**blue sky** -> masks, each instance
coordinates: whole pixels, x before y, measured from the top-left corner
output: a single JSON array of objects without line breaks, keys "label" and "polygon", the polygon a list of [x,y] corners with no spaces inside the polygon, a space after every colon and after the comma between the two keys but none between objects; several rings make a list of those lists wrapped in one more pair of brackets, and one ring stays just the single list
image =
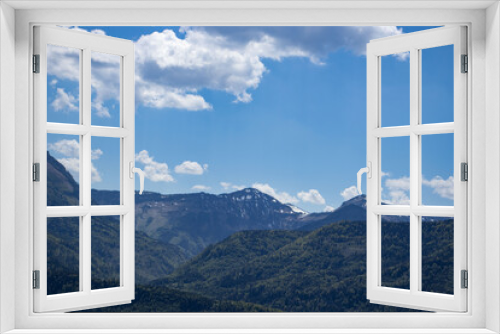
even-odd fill
[{"label": "blue sky", "polygon": [[[355,195],[356,173],[366,162],[366,43],[372,39],[425,29],[414,27],[79,27],[88,31],[133,40],[136,46],[136,165],[146,171],[146,190],[168,194],[194,192],[222,193],[253,186],[285,202],[290,202],[310,212],[316,212],[338,207],[343,201]],[[453,82],[452,65],[449,61],[453,48],[449,46],[423,51],[422,95],[423,123],[453,121]],[[78,123],[78,52],[54,47],[49,51],[48,78],[48,121]],[[436,135],[422,138],[423,203],[431,205],[452,205],[453,135]],[[389,56],[382,59],[382,126],[407,125],[409,120],[409,63],[408,58]],[[118,74],[119,63],[112,57],[94,53],[92,65],[92,124],[116,127],[119,123]],[[396,204],[404,204],[408,201],[409,138],[387,138],[382,143],[384,200]],[[119,157],[118,140],[106,138],[92,140],[93,160],[92,188],[116,190],[119,184],[116,172]],[[48,150],[78,178],[77,137],[49,134]]]}]

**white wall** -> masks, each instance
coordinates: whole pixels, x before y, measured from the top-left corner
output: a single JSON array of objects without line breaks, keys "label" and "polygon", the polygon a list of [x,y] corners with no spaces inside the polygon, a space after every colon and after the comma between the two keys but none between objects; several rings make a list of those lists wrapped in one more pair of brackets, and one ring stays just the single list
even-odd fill
[{"label": "white wall", "polygon": [[496,261],[488,262],[486,268],[486,306],[486,327],[496,332],[500,332],[500,288],[499,284],[500,270],[500,246],[497,239],[500,234],[500,174],[499,170],[500,162],[500,133],[499,129],[500,123],[500,68],[499,64],[500,46],[500,31],[499,4],[497,3],[487,8],[486,23],[486,105],[486,117],[488,121],[486,125],[486,173],[488,180],[486,187],[486,216],[489,221],[486,225],[486,254],[497,254]]},{"label": "white wall", "polygon": [[15,89],[14,85],[15,55],[15,11],[9,6],[4,3],[0,3],[0,123],[0,273],[0,333],[14,328],[14,316],[15,284],[14,275],[15,271],[14,264],[14,257],[9,255],[15,254],[14,241],[15,213],[14,197],[15,185],[14,173],[15,169],[15,151],[13,143],[15,123],[15,108],[14,101]]}]

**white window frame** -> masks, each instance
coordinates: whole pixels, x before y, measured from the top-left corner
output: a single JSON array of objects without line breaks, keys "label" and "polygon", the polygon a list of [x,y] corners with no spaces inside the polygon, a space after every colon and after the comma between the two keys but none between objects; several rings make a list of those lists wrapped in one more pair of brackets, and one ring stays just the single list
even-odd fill
[{"label": "white window frame", "polygon": [[[33,226],[34,230],[34,270],[39,270],[39,288],[34,290],[34,312],[70,311],[128,303],[134,299],[135,281],[134,247],[135,243],[135,206],[134,179],[130,177],[129,169],[133,169],[135,158],[135,95],[135,73],[134,46],[131,41],[61,28],[44,26],[35,26],[34,31],[34,53],[39,56],[39,73],[33,74],[34,94],[34,162],[39,164],[39,181],[33,184],[34,202]],[[80,51],[79,102],[80,120],[78,124],[57,123],[47,122],[47,44],[73,48]],[[79,291],[75,292],[47,295],[47,219],[56,217],[79,217]],[[80,202],[78,206],[47,206],[47,134],[61,134],[78,136],[80,151]],[[92,216],[113,216],[120,216],[120,258],[120,286],[95,290],[91,288],[92,271],[91,266],[91,224]],[[91,63],[92,51],[116,56],[120,59],[119,92],[119,127],[94,126],[91,122]],[[91,205],[91,140],[100,136],[119,139],[120,170],[114,171],[120,175],[120,205]]]},{"label": "white window frame", "polygon": [[[406,307],[424,310],[434,310],[463,312],[467,310],[467,290],[461,287],[461,270],[467,270],[467,182],[461,181],[460,172],[462,163],[467,163],[467,73],[462,73],[462,55],[467,55],[466,27],[456,25],[373,40],[367,46],[367,161],[372,170],[367,182],[367,297],[372,303]],[[453,48],[454,116],[454,122],[425,124],[422,123],[422,84],[422,50],[451,44]],[[441,294],[422,291],[422,216],[439,217],[453,217],[454,254],[453,259],[453,294]],[[454,171],[454,206],[430,206],[422,204],[422,136],[434,134],[454,134],[454,160],[452,164]],[[410,56],[409,109],[409,125],[384,127],[382,123],[381,79],[383,75],[382,57],[409,51]],[[382,285],[382,219],[384,215],[403,215],[409,217],[409,271],[409,290],[386,287]],[[409,138],[409,159],[410,201],[409,205],[383,205],[382,194],[382,162],[383,138]]]},{"label": "white window frame", "polygon": [[[106,6],[113,8],[117,3],[102,1],[52,2],[8,1],[0,4],[0,41],[1,45],[0,66],[10,76],[0,78],[2,99],[0,107],[0,180],[15,188],[15,203],[8,198],[12,191],[3,186],[0,192],[1,237],[0,262],[0,291],[1,295],[0,312],[2,330],[16,329],[16,333],[33,333],[40,329],[61,329],[66,333],[85,328],[93,333],[105,332],[105,329],[127,329],[131,334],[136,328],[166,329],[162,332],[174,332],[180,328],[190,329],[194,332],[239,332],[235,329],[253,328],[255,332],[281,332],[287,328],[296,332],[334,333],[349,329],[349,333],[414,332],[414,327],[423,333],[488,333],[500,331],[500,230],[497,224],[500,218],[500,155],[499,114],[500,100],[497,93],[500,89],[500,12],[496,1],[436,1],[431,2],[401,1],[397,3],[398,9],[390,9],[397,4],[382,1],[362,2],[323,2],[307,1],[285,2],[277,1],[234,4],[209,1],[202,3],[154,2],[144,1],[142,5],[134,2],[122,2],[123,6],[145,9],[126,9],[102,10]],[[31,285],[32,260],[30,256],[32,241],[32,185],[29,179],[32,153],[32,112],[30,62],[32,40],[31,31],[34,24],[101,25],[397,25],[427,25],[464,24],[469,27],[469,50],[471,74],[467,80],[470,88],[468,99],[469,108],[468,131],[472,135],[468,143],[470,155],[469,206],[468,210],[469,226],[468,264],[469,270],[468,313],[404,314],[174,314],[34,314]],[[5,218],[15,218],[15,226],[7,224]],[[40,10],[59,7],[71,7],[58,10]],[[15,181],[10,179],[15,168]],[[15,78],[15,87],[8,85]],[[9,5],[19,8],[15,13]],[[13,203],[15,211],[8,211]],[[9,125],[16,130],[9,132]]]}]

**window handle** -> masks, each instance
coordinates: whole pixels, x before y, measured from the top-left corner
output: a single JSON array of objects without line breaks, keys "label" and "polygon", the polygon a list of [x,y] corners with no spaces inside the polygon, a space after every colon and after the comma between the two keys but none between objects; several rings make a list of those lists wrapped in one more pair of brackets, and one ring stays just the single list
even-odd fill
[{"label": "window handle", "polygon": [[132,180],[134,177],[134,173],[135,173],[139,174],[140,182],[140,189],[139,194],[142,195],[144,188],[144,183],[145,173],[139,168],[134,167],[134,162],[131,161],[129,164],[129,175]]},{"label": "window handle", "polygon": [[370,179],[372,175],[371,172],[371,162],[368,162],[366,167],[360,169],[357,174],[357,188],[360,195],[362,194],[361,186],[362,182],[361,183],[362,175],[365,173],[367,173],[367,178]]}]

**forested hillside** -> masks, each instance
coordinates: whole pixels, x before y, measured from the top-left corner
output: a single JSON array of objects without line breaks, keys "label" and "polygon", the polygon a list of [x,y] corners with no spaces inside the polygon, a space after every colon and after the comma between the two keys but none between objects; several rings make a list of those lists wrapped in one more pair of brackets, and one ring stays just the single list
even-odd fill
[{"label": "forested hillside", "polygon": [[[334,212],[306,214],[254,189],[245,189],[231,194],[213,195],[209,194],[167,195],[148,193],[143,197],[137,197],[136,256],[136,298],[131,304],[94,310],[101,312],[349,312],[406,311],[402,309],[371,304],[366,298],[366,211],[365,196],[359,196],[345,203]],[[48,294],[77,291],[79,278],[79,218],[50,218],[48,222]],[[422,285],[425,291],[453,293],[453,220],[428,218],[422,224],[423,274]],[[117,217],[92,217],[92,285],[93,289],[117,286],[119,282],[119,222]],[[382,281],[385,286],[409,288],[409,226],[407,217],[394,216],[382,221]],[[60,163],[48,155],[48,178],[53,182],[47,200],[54,205],[73,205],[78,203],[78,185]],[[103,191],[92,189],[93,203],[105,204],[118,194],[114,191]],[[214,207],[213,215],[204,215]]]}]

